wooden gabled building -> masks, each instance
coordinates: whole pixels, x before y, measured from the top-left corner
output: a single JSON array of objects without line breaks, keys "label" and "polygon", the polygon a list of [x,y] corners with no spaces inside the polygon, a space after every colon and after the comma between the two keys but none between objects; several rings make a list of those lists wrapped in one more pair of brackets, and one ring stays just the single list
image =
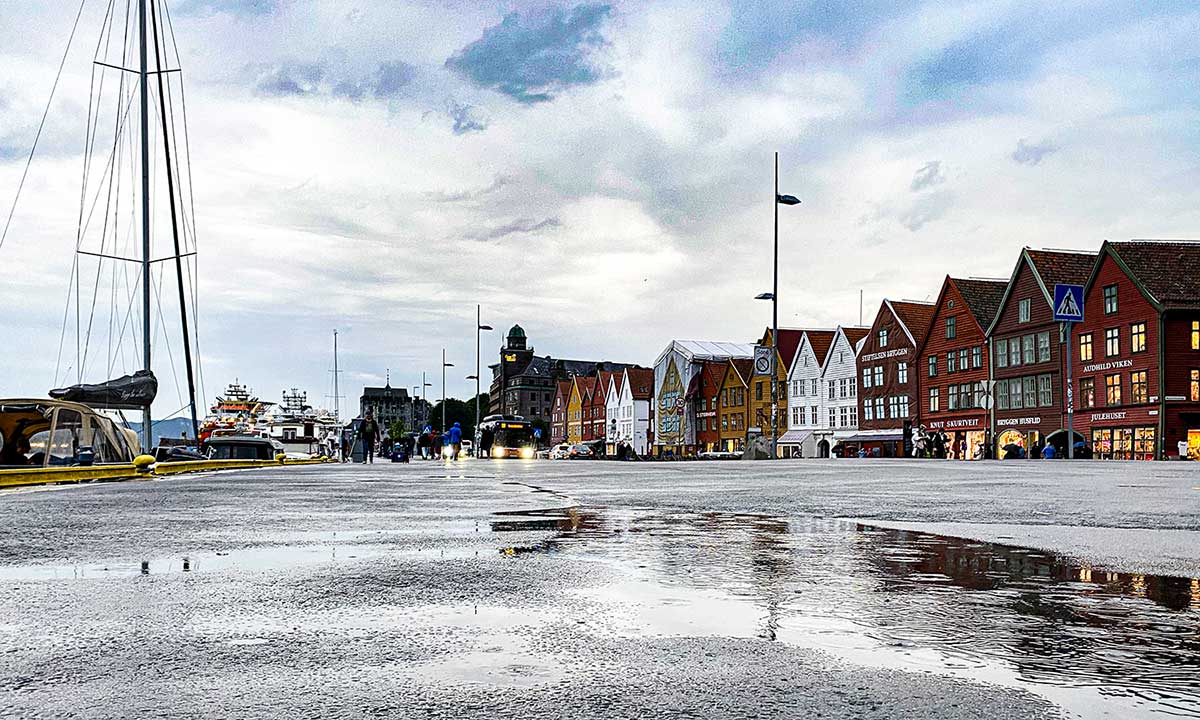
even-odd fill
[{"label": "wooden gabled building", "polygon": [[911,430],[911,421],[917,410],[918,376],[916,372],[917,348],[923,341],[933,318],[935,307],[932,303],[909,301],[895,301],[884,299],[857,358],[859,382],[859,431],[846,440],[858,445],[872,455],[886,457],[902,457],[905,450],[906,432]]}]

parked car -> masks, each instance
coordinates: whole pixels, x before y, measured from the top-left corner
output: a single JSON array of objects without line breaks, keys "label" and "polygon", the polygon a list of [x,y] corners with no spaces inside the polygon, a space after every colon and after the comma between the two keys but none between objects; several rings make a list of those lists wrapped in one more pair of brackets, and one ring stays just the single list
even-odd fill
[{"label": "parked car", "polygon": [[596,457],[596,453],[589,446],[581,444],[570,445],[567,457],[570,459],[593,459]]}]

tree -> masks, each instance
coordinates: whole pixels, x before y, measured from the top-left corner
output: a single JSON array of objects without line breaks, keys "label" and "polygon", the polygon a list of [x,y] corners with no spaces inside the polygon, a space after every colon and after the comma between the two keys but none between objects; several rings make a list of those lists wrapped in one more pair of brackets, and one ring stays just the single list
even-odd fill
[{"label": "tree", "polygon": [[[465,439],[473,439],[475,432],[475,414],[476,410],[475,399],[465,401],[452,398],[447,398],[445,402],[446,412],[446,424],[451,427],[457,421],[460,425]],[[442,426],[442,402],[440,401],[433,405],[427,417],[426,422],[434,431],[439,433],[445,430]],[[478,399],[480,404],[481,418],[486,415],[488,397],[486,393],[481,393]]]},{"label": "tree", "polygon": [[388,428],[388,434],[390,438],[395,439],[403,436],[406,432],[405,423],[401,420],[398,419],[391,422]]}]

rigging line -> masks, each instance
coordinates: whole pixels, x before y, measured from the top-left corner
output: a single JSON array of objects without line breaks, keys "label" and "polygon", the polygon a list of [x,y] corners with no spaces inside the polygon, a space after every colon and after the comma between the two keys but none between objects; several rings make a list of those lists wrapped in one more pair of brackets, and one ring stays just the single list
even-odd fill
[{"label": "rigging line", "polygon": [[165,273],[165,266],[160,263],[159,270],[159,278],[158,283],[154,290],[154,294],[156,302],[158,318],[162,336],[162,343],[166,348],[173,381],[177,394],[177,399],[182,402],[182,396],[180,390],[180,386],[171,348],[169,333],[162,309],[161,287]]},{"label": "rigging line", "polygon": [[[85,234],[90,226],[93,216],[104,186],[102,185],[97,190],[86,220],[83,224],[82,233]],[[119,133],[124,127],[125,121],[128,117],[134,95],[131,93],[129,102],[126,105],[125,111],[121,118],[121,125],[118,129]],[[115,148],[110,154],[104,168],[106,172],[109,168],[115,155]],[[78,251],[81,247],[82,235],[77,240],[76,250]]]},{"label": "rigging line", "polygon": [[63,56],[61,61],[45,108],[28,157],[18,185],[16,193],[2,232],[0,232],[0,249],[4,245],[20,195],[39,142],[60,79],[85,5],[88,0],[81,0]]},{"label": "rigging line", "polygon": [[59,374],[61,366],[61,360],[62,352],[65,340],[67,325],[71,303],[71,295],[76,275],[76,269],[79,258],[79,254],[73,254],[72,268],[69,277],[69,285],[67,291],[67,297],[64,307],[63,317],[61,325],[60,339],[56,359],[56,365],[52,385],[57,385],[59,382]]}]

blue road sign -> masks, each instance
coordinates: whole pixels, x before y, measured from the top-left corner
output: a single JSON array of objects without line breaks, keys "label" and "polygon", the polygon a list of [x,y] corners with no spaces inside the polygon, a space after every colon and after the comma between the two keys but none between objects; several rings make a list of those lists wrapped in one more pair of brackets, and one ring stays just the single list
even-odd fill
[{"label": "blue road sign", "polygon": [[1053,305],[1055,321],[1070,322],[1081,322],[1083,318],[1083,295],[1084,289],[1082,285],[1056,284],[1054,288],[1054,300]]},{"label": "blue road sign", "polygon": [[535,428],[533,434],[535,439],[540,439],[542,435],[542,432],[540,428]]}]

